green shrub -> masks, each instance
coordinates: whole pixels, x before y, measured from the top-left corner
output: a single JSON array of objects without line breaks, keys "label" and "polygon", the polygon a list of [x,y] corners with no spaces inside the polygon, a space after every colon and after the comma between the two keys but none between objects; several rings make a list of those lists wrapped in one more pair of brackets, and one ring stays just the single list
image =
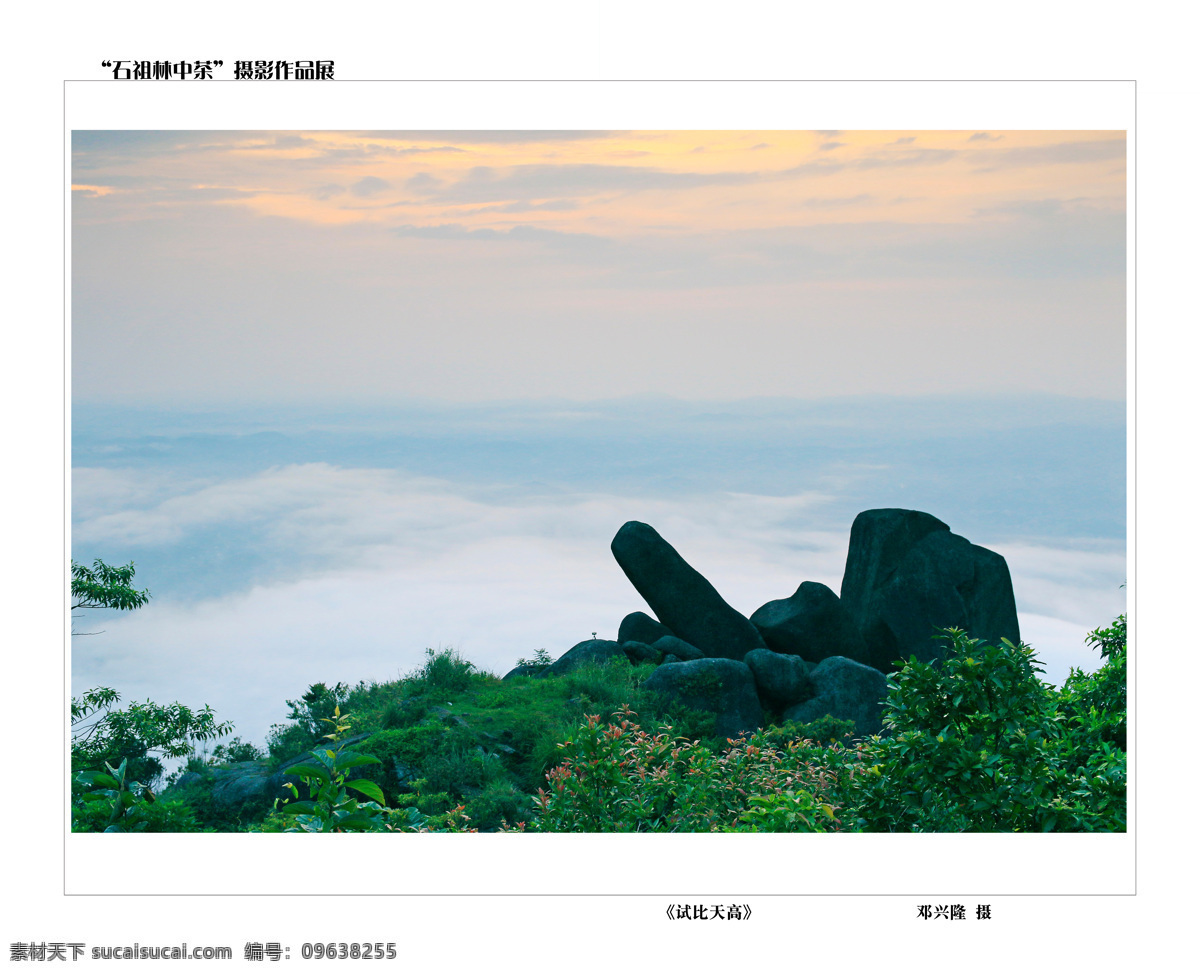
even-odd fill
[{"label": "green shrub", "polygon": [[486,784],[479,795],[469,800],[465,805],[465,812],[478,829],[484,831],[497,830],[509,823],[526,822],[532,818],[534,805],[532,797],[511,781],[504,779],[497,779]]},{"label": "green shrub", "polygon": [[382,786],[386,794],[395,798],[412,790],[412,780],[423,776],[425,764],[431,756],[439,754],[447,737],[447,730],[439,724],[420,724],[401,728],[384,729],[376,732],[361,744],[362,750],[379,758],[380,765],[364,770],[363,775]]},{"label": "green shrub", "polygon": [[345,706],[351,689],[346,684],[339,682],[331,688],[323,683],[313,683],[299,700],[287,700],[290,724],[276,724],[271,726],[267,742],[270,756],[277,761],[285,761],[310,748],[322,739],[324,732],[324,724],[336,711],[341,712]]},{"label": "green shrub", "polygon": [[267,745],[270,758],[276,763],[286,761],[308,750],[315,742],[313,735],[304,727],[298,724],[272,724],[267,737]]},{"label": "green shrub", "polygon": [[395,700],[386,705],[380,719],[380,726],[384,729],[400,729],[412,726],[423,720],[428,713],[428,704],[423,700],[412,698],[400,700]]},{"label": "green shrub", "polygon": [[987,832],[1124,829],[1125,754],[1105,743],[1079,766],[1079,737],[1072,734],[1069,716],[1059,713],[1060,694],[1039,679],[1041,669],[1032,649],[1003,641],[997,646],[986,645],[957,630],[946,630],[946,659],[931,665],[912,659],[890,679],[883,721],[894,732],[891,738],[871,740],[861,751],[862,771],[855,777],[848,802],[853,808],[856,829],[899,831]]},{"label": "green shrub", "polygon": [[[187,801],[180,799],[159,799],[142,804],[138,813],[136,831],[150,833],[187,833],[216,831],[201,823],[195,811]],[[104,832],[109,825],[108,820],[110,808],[99,803],[77,802],[72,805],[72,832]]]},{"label": "green shrub", "polygon": [[[540,831],[629,832],[683,832],[738,831],[763,821],[767,828],[824,831],[840,828],[827,792],[836,786],[837,771],[825,768],[790,745],[778,750],[754,735],[719,754],[702,745],[679,738],[670,727],[662,726],[654,733],[644,731],[627,708],[606,725],[593,714],[562,744],[562,762],[547,774],[547,786],[535,796],[536,814],[530,828]],[[803,816],[799,802],[814,801],[820,815]],[[786,808],[768,797],[790,793],[794,796]]]},{"label": "green shrub", "polygon": [[128,770],[129,762],[124,759],[119,766],[106,765],[105,772],[85,771],[76,775],[72,806],[72,832],[203,832],[192,808],[184,800],[160,800],[148,786],[133,779]]},{"label": "green shrub", "polygon": [[831,715],[825,715],[811,722],[802,722],[786,721],[781,724],[770,725],[760,733],[764,739],[773,745],[778,746],[791,742],[808,742],[824,745],[837,743],[845,745],[852,737],[855,729],[853,720],[836,718]]},{"label": "green shrub", "polygon": [[528,658],[519,658],[516,662],[517,667],[527,666],[545,668],[554,663],[555,658],[551,656],[545,648],[539,648],[533,651],[532,657]]},{"label": "green shrub", "polygon": [[427,647],[425,663],[414,672],[408,679],[414,686],[414,692],[443,697],[463,692],[472,685],[473,679],[483,675],[472,664],[464,660],[457,651],[449,648],[437,651]]},{"label": "green shrub", "polygon": [[[308,791],[308,799],[300,799],[299,788],[290,782],[285,785],[294,795],[280,811],[292,820],[285,832],[381,832],[389,830],[385,797],[377,784],[362,778],[348,780],[349,771],[360,766],[379,764],[379,759],[371,755],[355,753],[346,748],[343,740],[351,725],[350,716],[341,714],[340,707],[335,706],[332,718],[324,719],[334,729],[325,737],[327,744],[312,750],[313,762],[292,766],[289,771],[302,780]],[[369,797],[365,803],[353,796],[352,791]]]},{"label": "green shrub", "polygon": [[267,757],[266,753],[251,743],[244,742],[238,737],[233,737],[230,741],[216,745],[208,759],[208,763],[216,765],[244,762],[261,761]]},{"label": "green shrub", "polygon": [[1125,751],[1127,737],[1126,716],[1127,618],[1122,613],[1110,627],[1096,630],[1089,634],[1087,644],[1100,650],[1102,665],[1091,675],[1073,667],[1062,688],[1059,711],[1069,720],[1075,742],[1093,752],[1101,742]]}]

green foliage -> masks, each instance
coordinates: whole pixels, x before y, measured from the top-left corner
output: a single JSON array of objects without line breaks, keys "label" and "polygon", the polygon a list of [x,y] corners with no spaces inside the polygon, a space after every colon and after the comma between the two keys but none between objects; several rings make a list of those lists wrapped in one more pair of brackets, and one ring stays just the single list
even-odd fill
[{"label": "green foliage", "polygon": [[265,752],[251,743],[243,742],[240,738],[235,736],[228,741],[216,745],[207,760],[207,764],[216,765],[261,761],[267,757]]},{"label": "green foliage", "polygon": [[835,828],[838,822],[832,804],[821,802],[808,791],[801,789],[776,794],[748,797],[748,808],[739,817],[740,831],[769,832],[823,832]]},{"label": "green foliage", "polygon": [[267,736],[267,747],[270,758],[275,763],[283,762],[311,748],[315,742],[314,737],[306,727],[300,724],[273,724]]},{"label": "green foliage", "polygon": [[[350,716],[341,714],[340,707],[335,706],[333,717],[321,720],[333,725],[333,731],[324,736],[332,746],[317,747],[312,752],[314,763],[293,766],[288,770],[303,781],[309,792],[308,799],[300,800],[298,787],[291,783],[286,784],[295,797],[282,808],[283,814],[293,820],[286,832],[383,832],[389,829],[384,795],[378,785],[370,780],[359,778],[347,781],[347,776],[351,769],[365,765],[379,764],[379,758],[346,750],[342,740],[350,727]],[[362,802],[349,793],[357,792],[368,797],[368,802]]]},{"label": "green foliage", "polygon": [[525,666],[546,668],[555,662],[555,658],[551,656],[545,648],[539,648],[533,651],[532,657],[528,658],[518,658],[515,665],[519,667]]},{"label": "green foliage", "polygon": [[1059,711],[1069,720],[1077,744],[1090,743],[1089,751],[1094,751],[1101,742],[1125,751],[1127,737],[1126,712],[1127,622],[1124,613],[1109,627],[1098,629],[1088,635],[1088,644],[1100,651],[1103,665],[1091,676],[1074,667],[1063,686]]},{"label": "green foliage", "polygon": [[471,822],[478,823],[480,828],[489,830],[499,828],[510,822],[524,822],[532,817],[534,804],[531,796],[510,779],[497,778],[484,785],[479,795],[471,798],[465,805],[464,810]]},{"label": "green foliage", "polygon": [[148,590],[135,590],[131,585],[135,570],[133,561],[124,566],[112,566],[97,558],[91,567],[71,561],[72,577],[71,591],[72,609],[87,608],[92,609],[103,608],[121,610],[133,610],[143,605],[151,598]]},{"label": "green foliage", "polygon": [[810,722],[801,722],[787,721],[767,727],[760,732],[765,741],[776,747],[789,743],[807,742],[826,745],[837,744],[846,744],[853,735],[855,728],[853,720],[835,718],[829,714]]},{"label": "green foliage", "polygon": [[472,684],[473,678],[479,675],[474,665],[462,659],[458,652],[449,648],[437,651],[427,647],[425,663],[410,677],[416,693],[445,696],[463,692]]},{"label": "green foliage", "polygon": [[77,832],[194,832],[203,831],[188,803],[176,800],[163,801],[157,798],[149,787],[129,777],[127,761],[122,761],[119,766],[106,765],[104,772],[86,771],[78,774],[74,781],[82,793],[72,803],[72,831]]},{"label": "green foliage", "polygon": [[[1042,682],[1034,651],[1004,643],[990,647],[957,631],[946,631],[946,659],[931,665],[912,660],[891,677],[885,715],[889,735],[849,744],[852,722],[826,717],[804,724],[781,722],[733,744],[714,737],[714,714],[660,698],[642,686],[655,667],[618,658],[560,675],[501,679],[478,670],[452,650],[427,651],[423,664],[401,680],[355,686],[314,684],[299,701],[289,701],[290,721],[273,727],[269,745],[274,763],[308,751],[311,755],[291,770],[303,780],[287,804],[271,813],[256,799],[234,812],[211,796],[221,763],[262,762],[262,752],[236,738],[215,747],[206,761],[190,747],[211,731],[226,732],[210,715],[178,712],[172,729],[169,710],[141,704],[103,731],[91,731],[92,754],[106,760],[102,737],[130,750],[121,786],[118,757],[85,770],[109,777],[75,780],[73,829],[306,831],[467,832],[481,830],[582,831],[941,831],[1122,830],[1125,826],[1125,620],[1124,616],[1088,638],[1103,662],[1092,675],[1074,670],[1060,692]],[[152,803],[140,790],[157,766],[137,766],[138,751],[166,739],[198,775]],[[99,687],[72,704],[83,730],[116,709],[117,694]],[[349,702],[367,740],[347,739]],[[617,711],[610,723],[596,715]]]},{"label": "green foliage", "polygon": [[323,723],[333,715],[335,710],[346,705],[350,687],[340,681],[331,688],[322,682],[311,684],[299,701],[287,700],[286,702],[290,709],[288,718],[293,721],[315,740],[323,738]]},{"label": "green foliage", "polygon": [[[656,732],[643,731],[632,711],[623,708],[608,725],[592,714],[561,746],[563,762],[547,774],[547,787],[536,794],[536,816],[529,828],[540,831],[625,832],[683,832],[738,831],[760,820],[770,828],[824,831],[839,827],[826,793],[836,785],[837,774],[792,745],[777,750],[756,736],[736,742],[723,754],[677,736],[669,726],[660,726]],[[806,816],[810,799],[820,814]],[[769,797],[790,793],[793,797],[779,802]]]},{"label": "green foliage", "polygon": [[855,809],[855,829],[893,831],[976,831],[1119,830],[1124,828],[1125,754],[1105,743],[1082,766],[1068,716],[1059,712],[1060,694],[1037,677],[1042,671],[1032,649],[1002,641],[999,646],[986,645],[957,630],[946,630],[946,659],[931,665],[912,659],[890,679],[884,719],[893,735],[872,741],[861,751],[862,766],[847,800]]},{"label": "green foliage", "polygon": [[362,750],[379,758],[379,766],[362,773],[383,787],[386,795],[394,798],[413,791],[412,782],[423,774],[423,767],[427,760],[440,751],[447,736],[447,730],[439,724],[422,724],[399,728],[391,728],[377,731],[362,743]]},{"label": "green foliage", "polygon": [[150,701],[133,703],[126,709],[114,709],[121,696],[112,688],[98,687],[72,699],[71,712],[72,767],[74,771],[99,771],[107,765],[127,764],[130,778],[153,784],[161,776],[163,769],[160,758],[183,758],[193,753],[195,745],[224,736],[232,730],[232,722],[218,722],[210,706],[196,712],[177,702],[163,706]]},{"label": "green foliage", "polygon": [[423,720],[428,713],[428,704],[424,701],[417,699],[406,699],[391,702],[385,707],[380,720],[382,729],[400,729],[412,726]]}]

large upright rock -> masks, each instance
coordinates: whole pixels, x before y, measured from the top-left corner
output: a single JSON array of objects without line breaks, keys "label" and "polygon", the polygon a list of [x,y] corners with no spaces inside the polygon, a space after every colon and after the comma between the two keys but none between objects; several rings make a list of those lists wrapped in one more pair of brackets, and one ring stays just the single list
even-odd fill
[{"label": "large upright rock", "polygon": [[749,650],[766,646],[762,637],[749,621],[726,603],[712,585],[683,559],[651,526],[632,520],[621,527],[611,543],[611,549],[619,565],[662,623],[676,636],[698,648],[708,657],[722,657],[740,661]]},{"label": "large upright rock", "polygon": [[877,509],[861,513],[853,523],[841,602],[856,623],[867,646],[866,663],[886,673],[895,669],[895,662],[914,656],[926,662],[942,656],[943,644],[933,638],[936,630],[955,626],[992,644],[1004,637],[1015,643],[1020,639],[1011,579],[1004,557],[951,532],[945,524],[928,514],[900,509]]},{"label": "large upright rock", "polygon": [[788,599],[774,600],[761,607],[749,618],[763,636],[768,647],[776,653],[794,655],[815,663],[832,656],[841,656],[862,662],[867,661],[867,648],[857,626],[835,593],[822,583],[806,581]]},{"label": "large upright rock", "polygon": [[744,662],[725,659],[705,658],[675,663],[665,663],[657,668],[642,685],[646,690],[660,694],[669,701],[676,701],[690,708],[714,712],[715,717],[715,734],[726,739],[750,734],[763,725],[763,715],[751,670]]},{"label": "large upright rock", "polygon": [[883,508],[864,511],[857,515],[852,525],[847,558],[841,589],[841,602],[861,630],[865,617],[865,608],[871,594],[889,579],[905,556],[919,541],[932,532],[949,532],[949,526],[927,513],[905,509]]}]

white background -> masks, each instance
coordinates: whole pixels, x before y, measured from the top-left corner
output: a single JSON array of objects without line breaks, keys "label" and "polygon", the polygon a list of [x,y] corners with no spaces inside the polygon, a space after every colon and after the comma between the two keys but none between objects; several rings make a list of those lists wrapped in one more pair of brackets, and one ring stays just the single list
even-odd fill
[{"label": "white background", "polygon": [[[726,5],[659,3],[651,10],[626,4],[455,4],[434,14],[400,5],[288,5],[285,19],[253,18],[240,3],[185,8],[125,3],[120,13],[68,4],[57,18],[13,25],[16,52],[6,63],[10,266],[4,386],[10,465],[5,480],[8,701],[4,829],[7,893],[2,946],[19,941],[228,944],[257,940],[292,944],[295,965],[304,940],[396,940],[406,963],[450,969],[543,964],[583,971],[672,963],[791,965],[842,972],[871,971],[907,956],[997,972],[1018,964],[1035,971],[1105,959],[1104,970],[1152,960],[1182,942],[1190,897],[1192,761],[1184,736],[1185,699],[1196,672],[1188,624],[1192,428],[1196,412],[1187,399],[1195,353],[1195,312],[1184,296],[1194,255],[1193,122],[1196,89],[1180,30],[1156,3],[1136,20],[1100,19],[1100,9],[1014,3],[968,16],[955,4],[859,4],[841,15],[782,4],[745,4],[735,19]],[[62,631],[65,545],[63,347],[63,78],[102,79],[101,59],[334,58],[340,78],[919,78],[1138,79],[1138,331],[1136,549],[1131,574],[1137,697],[1136,830],[1125,837],[837,837],[820,852],[789,837],[429,837],[396,856],[364,843],[316,847],[300,837],[117,837],[121,852],[91,861],[71,845],[72,883],[112,893],[171,889],[316,894],[368,891],[654,893],[661,897],[413,897],[399,898],[64,897],[61,767],[64,738]],[[1093,86],[843,85],[746,98],[757,86],[683,86],[657,105],[654,85],[486,85],[456,116],[442,95],[394,85],[375,97],[370,86],[141,85],[74,85],[95,100],[109,127],[384,127],[371,98],[390,100],[387,127],[487,127],[1134,128],[1112,120],[1114,98]],[[662,915],[670,901],[751,902],[751,922],[667,922]],[[992,903],[990,922],[918,922],[919,903]],[[1126,847],[1138,843],[1137,897],[1006,897],[1055,887],[1079,894],[1130,889]],[[752,896],[813,889],[865,895],[891,889],[908,897]],[[509,840],[539,840],[513,855]]]}]

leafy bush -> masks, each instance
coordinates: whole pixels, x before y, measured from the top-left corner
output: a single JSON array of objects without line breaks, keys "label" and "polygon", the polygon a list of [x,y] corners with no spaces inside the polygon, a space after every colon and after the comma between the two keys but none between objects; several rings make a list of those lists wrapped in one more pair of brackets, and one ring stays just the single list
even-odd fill
[{"label": "leafy bush", "polygon": [[427,647],[425,663],[408,679],[414,684],[414,693],[435,694],[442,697],[463,692],[472,684],[473,678],[480,675],[474,665],[463,659],[457,651],[449,648],[437,651]]},{"label": "leafy bush", "polygon": [[387,705],[381,715],[380,724],[383,729],[399,729],[412,726],[424,719],[428,712],[428,705],[424,700],[410,698],[391,702]]},{"label": "leafy bush", "polygon": [[1127,617],[1122,613],[1109,628],[1097,629],[1088,635],[1088,645],[1099,649],[1104,664],[1091,676],[1074,667],[1063,686],[1059,711],[1069,720],[1076,745],[1091,744],[1091,751],[1102,742],[1125,751],[1127,738],[1126,717]]},{"label": "leafy bush", "polygon": [[128,761],[124,759],[117,768],[107,764],[105,772],[87,771],[79,773],[74,780],[79,792],[73,795],[72,810],[72,832],[196,832],[203,831],[191,807],[184,801],[158,799],[150,788],[129,776]]},{"label": "leafy bush", "polygon": [[545,648],[539,648],[533,651],[533,655],[529,658],[518,658],[515,665],[519,667],[526,666],[534,666],[544,668],[548,667],[555,662],[555,658],[551,656]]},{"label": "leafy bush", "polygon": [[163,774],[162,758],[183,758],[193,754],[195,745],[223,736],[233,729],[232,722],[218,722],[210,707],[195,711],[177,702],[163,706],[150,701],[133,703],[123,709],[115,708],[121,696],[111,688],[97,687],[71,699],[71,754],[73,771],[90,771],[100,773],[107,767],[124,766],[129,779],[153,785]]},{"label": "leafy bush", "polygon": [[[547,786],[535,796],[536,816],[530,827],[538,831],[645,832],[737,831],[758,821],[767,827],[823,832],[840,826],[826,793],[835,786],[838,774],[789,744],[780,750],[764,743],[758,735],[737,742],[723,754],[675,735],[668,725],[653,733],[641,729],[632,710],[622,709],[606,726],[593,714],[562,745],[563,762],[547,774]],[[787,808],[769,797],[792,793]],[[819,813],[810,816],[809,801]]]},{"label": "leafy bush", "polygon": [[853,720],[835,718],[829,714],[810,722],[799,722],[789,721],[764,728],[760,733],[764,740],[777,747],[790,742],[808,742],[827,745],[834,744],[846,744],[854,733],[855,725]]},{"label": "leafy bush", "polygon": [[862,772],[854,778],[851,798],[856,829],[891,831],[975,831],[1124,830],[1125,754],[1105,743],[1081,767],[1076,760],[1078,740],[1071,732],[1068,716],[1059,712],[1060,694],[1037,677],[1042,671],[1032,649],[1002,641],[999,646],[986,645],[958,630],[946,630],[946,659],[931,665],[912,659],[890,679],[883,722],[894,732],[891,738],[873,740],[861,750]]},{"label": "leafy bush", "polygon": [[208,759],[208,764],[216,765],[260,761],[264,760],[267,756],[260,748],[235,736],[228,741],[217,744]]},{"label": "leafy bush", "polygon": [[[350,716],[341,714],[339,707],[335,706],[333,717],[323,720],[333,726],[333,731],[324,736],[334,747],[318,747],[311,752],[316,762],[292,766],[289,771],[304,781],[310,797],[301,801],[298,787],[291,783],[285,783],[295,796],[282,809],[284,816],[292,818],[292,824],[285,832],[380,832],[388,829],[384,796],[378,785],[366,779],[347,780],[347,774],[352,768],[379,763],[379,759],[370,755],[353,753],[345,749],[342,739],[350,728]],[[364,803],[350,795],[352,790],[368,797],[369,801]]]},{"label": "leafy bush", "polygon": [[465,804],[464,811],[480,830],[493,830],[501,828],[508,823],[526,822],[533,814],[533,798],[510,780],[497,778],[484,785],[480,795],[472,798]]},{"label": "leafy bush", "polygon": [[400,728],[393,728],[377,731],[362,743],[363,751],[380,759],[379,766],[365,771],[363,775],[382,786],[387,795],[394,797],[412,790],[412,782],[423,775],[423,767],[429,756],[438,752],[446,736],[445,729],[439,725],[423,724]]},{"label": "leafy bush", "polygon": [[298,724],[272,724],[267,737],[268,754],[274,763],[283,762],[311,748],[315,741],[311,733],[304,727]]}]

